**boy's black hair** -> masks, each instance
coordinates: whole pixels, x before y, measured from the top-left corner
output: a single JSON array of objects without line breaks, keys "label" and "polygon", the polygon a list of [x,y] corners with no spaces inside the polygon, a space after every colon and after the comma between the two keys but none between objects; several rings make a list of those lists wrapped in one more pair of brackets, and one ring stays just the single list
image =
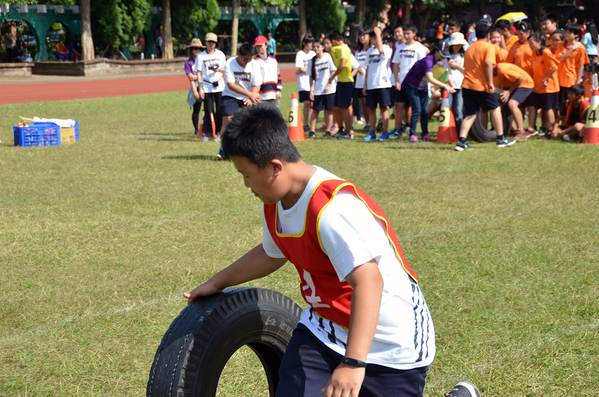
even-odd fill
[{"label": "boy's black hair", "polygon": [[247,56],[249,55],[252,56],[256,55],[256,50],[254,46],[250,43],[244,42],[246,43],[242,43],[238,51],[238,55]]},{"label": "boy's black hair", "polygon": [[542,32],[543,31],[537,31],[530,35],[529,37],[529,41],[532,40],[540,43],[540,48],[538,52],[538,56],[542,54],[546,45],[546,41]]},{"label": "boy's black hair", "polygon": [[277,159],[292,163],[298,162],[301,158],[297,149],[290,140],[288,127],[279,110],[271,105],[261,104],[254,106],[248,106],[241,109],[234,114],[222,137],[222,146],[226,160],[233,156],[243,156],[262,170],[273,160]]},{"label": "boy's black hair", "polygon": [[556,15],[550,13],[545,15],[541,18],[541,23],[547,20],[549,20],[553,23],[557,23],[558,20]]},{"label": "boy's black hair", "polygon": [[515,26],[517,31],[518,30],[525,31],[532,31],[531,24],[524,21],[520,21],[522,22],[518,22]]},{"label": "boy's black hair", "polygon": [[394,26],[392,30],[395,31],[395,29],[400,28],[404,29],[402,28],[404,27],[403,23],[400,22],[398,23]]},{"label": "boy's black hair", "polygon": [[558,35],[563,42],[564,38],[564,30],[557,28],[551,35],[551,36],[556,35]]},{"label": "boy's black hair", "polygon": [[302,40],[302,49],[304,48],[306,44],[314,42],[315,40],[313,36],[309,34],[306,34]]},{"label": "boy's black hair", "polygon": [[580,84],[573,84],[568,90],[574,93],[578,96],[583,96],[585,92],[585,88]]},{"label": "boy's black hair", "polygon": [[508,29],[511,27],[511,23],[508,20],[502,19],[495,23],[495,27],[498,29]]},{"label": "boy's black hair", "polygon": [[569,31],[575,34],[580,40],[581,32],[582,30],[580,25],[576,23],[570,23],[566,25],[565,30]]},{"label": "boy's black hair", "polygon": [[478,25],[477,23],[475,30],[477,40],[478,39],[485,39],[490,33],[492,28],[487,24],[485,23],[479,23]]},{"label": "boy's black hair", "polygon": [[454,19],[450,19],[447,23],[447,26],[452,26],[461,28],[462,24],[460,20],[455,18]]},{"label": "boy's black hair", "polygon": [[418,34],[418,30],[416,26],[415,25],[411,23],[408,23],[403,26],[403,28],[404,32],[408,30],[414,32],[414,34]]},{"label": "boy's black hair", "polygon": [[339,41],[343,41],[343,37],[341,33],[338,31],[333,31],[329,34],[329,38],[332,42],[332,40]]},{"label": "boy's black hair", "polygon": [[587,64],[585,64],[584,67],[583,71],[586,72],[593,74],[597,72],[597,64],[589,63]]}]

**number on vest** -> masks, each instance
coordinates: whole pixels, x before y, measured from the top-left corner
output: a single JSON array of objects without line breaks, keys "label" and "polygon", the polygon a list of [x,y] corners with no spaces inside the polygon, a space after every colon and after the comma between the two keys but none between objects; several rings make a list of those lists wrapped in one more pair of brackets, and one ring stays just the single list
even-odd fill
[{"label": "number on vest", "polygon": [[311,290],[311,295],[304,294],[306,301],[314,308],[327,308],[331,307],[327,304],[321,303],[321,297],[316,295],[315,286],[310,273],[304,270],[303,277],[307,285],[303,286],[301,290],[305,291],[309,289]]}]

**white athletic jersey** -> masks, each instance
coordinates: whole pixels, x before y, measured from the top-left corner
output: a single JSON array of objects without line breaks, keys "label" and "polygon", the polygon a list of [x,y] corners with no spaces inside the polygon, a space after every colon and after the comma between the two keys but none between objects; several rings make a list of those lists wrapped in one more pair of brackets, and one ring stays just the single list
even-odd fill
[{"label": "white athletic jersey", "polygon": [[402,85],[405,77],[414,64],[418,61],[424,58],[427,54],[427,49],[420,42],[416,42],[413,44],[408,46],[405,42],[399,46],[396,51],[393,58],[392,63],[397,63],[399,66],[399,81]]},{"label": "white athletic jersey", "polygon": [[262,74],[262,85],[260,90],[260,94],[263,100],[276,100],[277,92],[283,88],[279,83],[279,66],[276,58],[267,55],[267,58],[263,58],[259,55],[253,60],[258,64]]},{"label": "white athletic jersey", "polygon": [[[215,72],[214,69],[220,68],[224,68],[226,62],[226,58],[223,52],[217,49],[216,48],[213,54],[209,54],[205,51],[201,52],[196,58],[195,64],[196,70],[201,71],[202,77],[202,87],[205,92],[208,93],[222,92],[225,88],[224,75],[220,72]],[[218,86],[214,88],[213,82],[218,82]]]},{"label": "white athletic jersey", "polygon": [[[359,63],[361,68],[366,72],[367,64],[367,50],[363,50],[365,51],[357,51],[355,57]],[[362,89],[364,85],[365,75],[363,75],[359,73],[357,73],[355,77],[355,88],[360,89]]]},{"label": "white athletic jersey", "polygon": [[369,90],[392,87],[391,85],[389,70],[389,61],[393,50],[387,45],[383,45],[383,54],[380,54],[378,49],[375,47],[371,47],[367,52],[367,60],[368,64],[366,84],[367,84],[367,90]]},{"label": "white athletic jersey", "polygon": [[[225,83],[235,83],[248,91],[252,91],[253,86],[261,86],[262,82],[262,75],[258,63],[253,60],[250,62],[243,68],[237,63],[237,57],[232,57],[226,62],[225,69]],[[232,91],[227,84],[223,92],[223,96],[227,96],[242,100],[248,97],[246,96]]]},{"label": "white athletic jersey", "polygon": [[298,91],[310,91],[310,80],[309,76],[307,72],[305,73],[299,72],[299,68],[308,68],[308,64],[311,59],[315,56],[315,52],[311,51],[307,54],[301,49],[296,55],[295,66],[298,70],[299,74],[298,75]]},{"label": "white athletic jersey", "polygon": [[464,74],[460,70],[449,67],[449,60],[453,60],[459,65],[463,67],[464,65],[464,55],[460,53],[456,54],[452,54],[449,58],[445,58],[437,63],[438,65],[449,71],[449,76],[454,84],[454,88],[459,89],[461,88],[464,77]]},{"label": "white athletic jersey", "polygon": [[325,89],[331,76],[336,70],[336,68],[331,56],[327,53],[324,53],[322,58],[318,59],[316,56],[311,59],[308,66],[308,77],[312,76],[312,64],[314,63],[315,74],[314,79],[314,96],[334,94],[336,91],[337,78],[334,79],[328,92],[324,92]]},{"label": "white athletic jersey", "polygon": [[[333,265],[341,282],[357,267],[375,258],[384,283],[379,319],[373,342],[366,362],[396,369],[405,370],[430,365],[434,358],[436,349],[434,327],[430,313],[419,286],[413,282],[398,260],[383,228],[379,222],[370,212],[364,203],[351,193],[342,191],[336,195],[328,206],[324,209],[320,218],[320,234],[322,245]],[[322,180],[340,179],[324,169],[316,167],[316,171],[308,183],[301,197],[292,208],[284,209],[279,201],[277,205],[278,226],[283,234],[298,234],[303,231],[308,203],[314,190]],[[344,355],[348,332],[336,324],[317,316],[309,306],[303,311],[300,321],[323,343],[337,353]],[[263,247],[268,256],[275,258],[285,258],[271,236],[265,221],[263,209]]]}]

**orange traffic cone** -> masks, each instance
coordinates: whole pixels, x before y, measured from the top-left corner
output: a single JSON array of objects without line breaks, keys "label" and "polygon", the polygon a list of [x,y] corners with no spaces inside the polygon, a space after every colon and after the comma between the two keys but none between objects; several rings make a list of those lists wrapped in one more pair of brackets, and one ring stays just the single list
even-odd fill
[{"label": "orange traffic cone", "polygon": [[203,136],[203,124],[201,124],[200,123],[199,128],[196,134],[197,138],[202,138]]},{"label": "orange traffic cone", "polygon": [[599,117],[598,113],[599,101],[599,89],[595,88],[592,95],[588,112],[584,135],[582,144],[599,144]]},{"label": "orange traffic cone", "polygon": [[214,114],[212,111],[210,115],[211,118],[211,122],[213,134],[213,138],[215,139],[217,138],[217,134],[221,132],[219,131],[218,133],[216,130],[214,115]]},{"label": "orange traffic cone", "polygon": [[304,141],[305,137],[300,109],[299,104],[296,93],[292,93],[290,106],[290,110],[288,119],[289,125],[289,133],[291,141]]},{"label": "orange traffic cone", "polygon": [[451,107],[449,104],[449,98],[447,90],[443,90],[443,94],[441,107],[440,111],[438,132],[437,137],[436,143],[454,143],[458,141],[457,136],[458,135],[455,122],[454,116],[452,112]]}]

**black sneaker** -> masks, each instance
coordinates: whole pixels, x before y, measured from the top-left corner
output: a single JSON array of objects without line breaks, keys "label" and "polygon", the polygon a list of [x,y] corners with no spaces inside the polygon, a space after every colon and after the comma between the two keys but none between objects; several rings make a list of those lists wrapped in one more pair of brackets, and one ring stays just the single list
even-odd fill
[{"label": "black sneaker", "polygon": [[455,386],[451,392],[443,394],[446,397],[481,397],[481,394],[477,387],[472,383],[467,381],[461,381]]},{"label": "black sneaker", "polygon": [[315,136],[315,132],[311,131],[310,131],[308,135],[310,139],[311,138],[314,138]]},{"label": "black sneaker", "polygon": [[459,151],[471,150],[473,148],[465,142],[462,142],[458,141],[455,146],[454,150]]},{"label": "black sneaker", "polygon": [[500,141],[499,138],[496,142],[496,147],[499,148],[503,148],[514,144],[517,142],[513,139],[508,139],[504,137]]}]

